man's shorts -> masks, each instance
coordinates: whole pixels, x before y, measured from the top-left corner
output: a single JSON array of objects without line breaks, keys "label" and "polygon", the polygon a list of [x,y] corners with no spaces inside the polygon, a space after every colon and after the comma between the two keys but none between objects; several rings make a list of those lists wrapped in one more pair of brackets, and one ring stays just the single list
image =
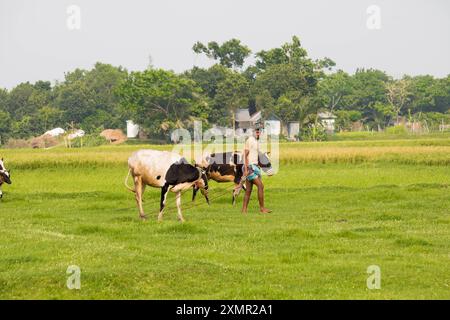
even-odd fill
[{"label": "man's shorts", "polygon": [[250,164],[248,168],[248,173],[249,171],[247,178],[248,181],[252,181],[257,178],[261,178],[261,168],[258,166],[254,164]]}]

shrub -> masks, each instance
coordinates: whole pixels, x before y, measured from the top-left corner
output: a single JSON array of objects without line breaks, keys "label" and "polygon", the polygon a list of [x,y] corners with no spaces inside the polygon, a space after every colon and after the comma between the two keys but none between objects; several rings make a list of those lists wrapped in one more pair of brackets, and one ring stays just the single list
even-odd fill
[{"label": "shrub", "polygon": [[408,131],[406,127],[402,125],[397,125],[395,126],[387,127],[386,129],[386,133],[389,134],[397,135],[406,134],[408,133]]},{"label": "shrub", "polygon": [[320,124],[316,125],[312,124],[307,125],[302,131],[302,135],[300,136],[301,140],[306,141],[326,141],[328,138],[325,128],[321,125]]},{"label": "shrub", "polygon": [[76,138],[71,141],[71,147],[75,148],[86,147],[92,147],[104,145],[109,143],[105,138],[101,136],[97,133],[92,133],[94,134],[90,134],[83,136],[85,137]]}]

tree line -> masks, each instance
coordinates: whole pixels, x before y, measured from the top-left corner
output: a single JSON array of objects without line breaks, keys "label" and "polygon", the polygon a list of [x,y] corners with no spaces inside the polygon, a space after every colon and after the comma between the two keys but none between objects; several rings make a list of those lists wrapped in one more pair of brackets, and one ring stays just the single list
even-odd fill
[{"label": "tree line", "polygon": [[430,126],[450,122],[450,75],[444,78],[436,78],[429,75],[411,76],[395,79],[383,71],[374,69],[358,69],[353,75],[335,68],[335,62],[328,58],[314,60],[310,57],[298,38],[294,36],[291,41],[272,49],[255,52],[253,64],[245,65],[253,51],[236,38],[220,44],[213,41],[205,44],[198,42],[192,48],[195,53],[205,55],[216,63],[208,68],[195,67],[182,73],[159,69],[149,66],[146,70],[130,72],[123,68],[97,62],[91,70],[76,69],[65,74],[64,80],[53,85],[48,81],[42,81],[21,83],[10,90],[0,89],[0,135],[3,143],[9,138],[24,139],[43,134],[47,130],[57,127],[67,128],[70,122],[88,132],[94,132],[103,128],[124,128],[126,119],[134,120],[150,137],[167,138],[173,128],[191,128],[195,120],[203,121],[205,129],[214,124],[225,126],[232,126],[234,112],[239,108],[248,108],[262,111],[264,117],[274,116],[286,124],[290,121],[299,121],[301,128],[307,128],[317,120],[317,112],[328,111],[337,116],[337,125],[340,130],[350,130],[355,121],[369,129],[382,130],[403,118],[413,121],[428,121]]}]

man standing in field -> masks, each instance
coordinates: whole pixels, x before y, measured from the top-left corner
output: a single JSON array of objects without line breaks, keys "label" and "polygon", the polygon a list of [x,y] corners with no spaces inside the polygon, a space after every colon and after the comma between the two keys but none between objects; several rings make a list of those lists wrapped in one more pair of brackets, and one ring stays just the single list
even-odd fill
[{"label": "man standing in field", "polygon": [[259,164],[258,159],[259,149],[258,142],[260,135],[260,128],[256,128],[253,135],[248,137],[245,143],[243,155],[244,155],[244,162],[243,173],[245,178],[246,187],[246,191],[243,203],[242,212],[244,214],[248,213],[247,212],[248,205],[252,191],[253,185],[256,185],[258,190],[258,197],[260,208],[260,213],[269,213],[272,211],[264,207],[264,188],[261,177],[261,169],[258,164]]}]

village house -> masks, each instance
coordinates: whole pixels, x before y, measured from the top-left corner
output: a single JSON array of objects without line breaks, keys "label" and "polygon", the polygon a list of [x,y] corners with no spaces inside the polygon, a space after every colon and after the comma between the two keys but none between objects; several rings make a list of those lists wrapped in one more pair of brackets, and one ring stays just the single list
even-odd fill
[{"label": "village house", "polygon": [[253,112],[255,113],[251,114],[250,113],[249,109],[239,109],[235,112],[234,116],[235,126],[235,132],[237,136],[239,136],[250,132],[255,128],[256,124],[261,122],[261,111]]},{"label": "village house", "polygon": [[318,118],[322,125],[325,129],[328,134],[334,133],[335,129],[335,121],[337,117],[331,113],[326,111],[324,112],[322,112],[318,113]]}]

